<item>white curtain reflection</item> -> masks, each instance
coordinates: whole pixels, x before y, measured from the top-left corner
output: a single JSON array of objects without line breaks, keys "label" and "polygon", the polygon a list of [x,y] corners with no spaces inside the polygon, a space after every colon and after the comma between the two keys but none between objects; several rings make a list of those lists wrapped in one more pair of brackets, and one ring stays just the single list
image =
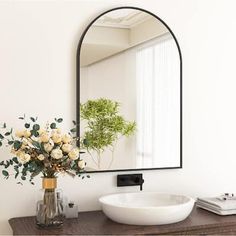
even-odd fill
[{"label": "white curtain reflection", "polygon": [[157,39],[143,45],[137,50],[136,57],[137,96],[137,149],[136,168],[155,167],[164,167],[179,166],[180,134],[180,64],[179,53],[175,42],[172,36],[169,34],[158,38]]}]

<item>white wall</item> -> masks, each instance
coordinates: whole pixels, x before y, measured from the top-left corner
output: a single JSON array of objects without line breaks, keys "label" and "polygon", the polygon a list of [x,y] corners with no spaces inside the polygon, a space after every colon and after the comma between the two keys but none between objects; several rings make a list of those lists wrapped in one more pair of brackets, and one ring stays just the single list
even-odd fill
[{"label": "white wall", "polygon": [[155,39],[153,38],[158,37],[164,34],[169,32],[167,28],[160,21],[153,17],[150,18],[150,19],[141,23],[130,29],[130,41],[132,46],[135,45],[137,45],[148,40]]},{"label": "white wall", "polygon": [[[28,114],[38,114],[44,120],[57,116],[64,115],[68,127],[69,121],[75,117],[75,60],[76,48],[79,38],[89,21],[105,10],[114,7],[128,5],[142,7],[153,12],[166,21],[178,38],[183,56],[183,92],[184,124],[183,137],[184,145],[183,152],[184,168],[180,170],[146,171],[144,175],[145,180],[144,191],[156,191],[182,193],[194,196],[208,196],[227,192],[236,192],[236,152],[235,145],[236,123],[235,94],[236,80],[235,62],[236,48],[236,30],[235,0],[141,0],[103,0],[83,1],[0,1],[0,105],[1,119],[17,127],[16,117],[24,112]],[[73,180],[68,177],[60,178],[59,182],[65,193],[73,199],[77,199],[81,211],[99,209],[97,198],[104,194],[120,191],[138,191],[137,187],[116,189],[115,184],[116,173],[93,174],[90,179],[82,181],[78,179]],[[30,185],[18,186],[13,179],[6,181],[1,178],[0,185],[0,234],[6,234],[11,232],[7,220],[12,217],[35,214],[34,195],[41,184],[38,180],[35,187]],[[0,152],[0,158],[7,158],[7,151]]]}]

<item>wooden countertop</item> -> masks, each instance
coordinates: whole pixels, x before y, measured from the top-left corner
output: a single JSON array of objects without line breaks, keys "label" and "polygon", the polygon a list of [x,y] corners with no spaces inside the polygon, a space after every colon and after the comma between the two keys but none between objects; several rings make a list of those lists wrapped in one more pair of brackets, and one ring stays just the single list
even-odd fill
[{"label": "wooden countertop", "polygon": [[105,216],[102,211],[81,212],[77,219],[66,219],[62,228],[43,229],[39,228],[35,225],[35,217],[29,217],[13,218],[9,220],[14,235],[139,235],[178,234],[182,235],[185,234],[229,234],[236,235],[236,215],[226,216],[220,216],[202,209],[195,207],[189,217],[185,220],[181,222],[167,225],[151,226],[140,226],[120,224],[112,221]]}]

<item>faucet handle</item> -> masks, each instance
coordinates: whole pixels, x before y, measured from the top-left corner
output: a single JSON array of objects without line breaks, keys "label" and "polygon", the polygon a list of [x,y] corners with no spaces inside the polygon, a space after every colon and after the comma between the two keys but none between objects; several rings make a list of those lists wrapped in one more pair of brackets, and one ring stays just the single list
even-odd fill
[{"label": "faucet handle", "polygon": [[143,175],[141,174],[126,174],[124,175],[117,175],[117,187],[132,186],[140,186],[140,190],[142,191],[142,187],[144,182]]}]

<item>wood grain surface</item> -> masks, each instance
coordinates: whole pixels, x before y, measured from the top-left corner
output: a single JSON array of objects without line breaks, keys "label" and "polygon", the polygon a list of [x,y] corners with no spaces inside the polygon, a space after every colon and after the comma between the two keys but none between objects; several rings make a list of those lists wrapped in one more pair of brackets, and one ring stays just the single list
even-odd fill
[{"label": "wood grain surface", "polygon": [[66,219],[64,225],[60,228],[48,228],[46,229],[38,228],[35,223],[35,217],[29,217],[13,218],[9,220],[14,235],[162,235],[166,234],[175,235],[193,235],[206,234],[217,235],[221,234],[236,235],[236,215],[226,216],[220,216],[202,209],[195,207],[189,217],[185,220],[175,224],[151,226],[140,226],[120,224],[112,221],[105,216],[102,211],[80,212],[77,219]]}]

